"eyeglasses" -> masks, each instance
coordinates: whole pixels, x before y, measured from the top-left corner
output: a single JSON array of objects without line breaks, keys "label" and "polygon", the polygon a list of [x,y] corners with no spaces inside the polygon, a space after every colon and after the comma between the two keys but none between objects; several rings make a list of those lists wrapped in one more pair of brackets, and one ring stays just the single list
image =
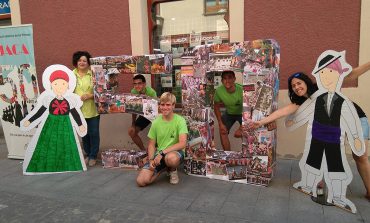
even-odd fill
[{"label": "eyeglasses", "polygon": [[168,107],[172,106],[174,104],[166,103],[167,104],[161,103],[160,106],[165,107],[165,106]]},{"label": "eyeglasses", "polygon": [[134,82],[133,84],[134,86],[137,85],[141,85],[145,82]]},{"label": "eyeglasses", "polygon": [[295,78],[302,76],[301,75],[301,73],[296,73],[292,75],[288,78],[289,83],[293,78]]}]

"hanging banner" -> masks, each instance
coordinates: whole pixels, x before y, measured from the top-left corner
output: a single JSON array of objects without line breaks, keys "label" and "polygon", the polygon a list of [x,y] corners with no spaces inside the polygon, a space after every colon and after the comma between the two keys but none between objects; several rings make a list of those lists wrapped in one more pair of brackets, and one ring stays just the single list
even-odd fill
[{"label": "hanging banner", "polygon": [[9,0],[0,0],[0,19],[10,18],[11,16],[10,12],[11,13]]},{"label": "hanging banner", "polygon": [[1,121],[8,150],[8,158],[23,159],[28,143],[33,135],[34,131],[27,132],[27,133],[20,131],[20,122],[34,107],[39,93],[34,56],[33,35],[32,25],[24,25],[20,26],[4,27],[0,28],[0,111]]}]

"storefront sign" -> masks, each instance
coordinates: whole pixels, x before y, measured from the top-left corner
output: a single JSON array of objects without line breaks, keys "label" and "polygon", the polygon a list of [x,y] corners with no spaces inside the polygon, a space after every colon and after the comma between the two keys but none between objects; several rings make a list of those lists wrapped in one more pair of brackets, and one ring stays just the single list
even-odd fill
[{"label": "storefront sign", "polygon": [[9,0],[0,0],[0,19],[6,18],[10,18],[10,5]]},{"label": "storefront sign", "polygon": [[224,40],[229,40],[228,36],[229,36],[227,29],[226,31],[219,31],[205,32],[193,34],[181,34],[177,35],[165,36],[161,37],[161,40],[171,40],[171,45],[179,45],[190,44],[190,46],[194,46],[206,43],[220,43]]},{"label": "storefront sign", "polygon": [[188,34],[184,34],[180,35],[172,35],[171,38],[171,43],[172,45],[177,44],[188,44],[189,42],[190,35]]}]

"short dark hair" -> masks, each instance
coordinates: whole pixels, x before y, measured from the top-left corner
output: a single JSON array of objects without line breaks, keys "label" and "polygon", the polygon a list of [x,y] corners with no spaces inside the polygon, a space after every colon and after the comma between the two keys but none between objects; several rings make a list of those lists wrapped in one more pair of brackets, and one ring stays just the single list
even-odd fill
[{"label": "short dark hair", "polygon": [[235,77],[235,75],[234,71],[228,70],[227,71],[223,71],[221,75],[222,80],[224,77],[224,75],[231,74]]},{"label": "short dark hair", "polygon": [[135,75],[133,78],[133,80],[142,80],[143,83],[146,83],[146,79],[145,78],[142,74],[137,74],[139,75]]},{"label": "short dark hair", "polygon": [[72,63],[74,67],[77,67],[78,60],[83,56],[85,56],[87,59],[88,64],[91,65],[90,62],[90,60],[91,56],[89,52],[85,51],[78,51],[74,53],[72,59]]}]

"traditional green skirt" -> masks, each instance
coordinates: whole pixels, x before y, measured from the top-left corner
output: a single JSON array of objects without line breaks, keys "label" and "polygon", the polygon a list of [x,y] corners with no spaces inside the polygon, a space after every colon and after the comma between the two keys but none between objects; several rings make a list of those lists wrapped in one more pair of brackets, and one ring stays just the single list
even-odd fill
[{"label": "traditional green skirt", "polygon": [[38,139],[36,146],[26,172],[54,172],[77,171],[81,171],[83,170],[76,140],[69,115],[55,115],[49,114]]}]

